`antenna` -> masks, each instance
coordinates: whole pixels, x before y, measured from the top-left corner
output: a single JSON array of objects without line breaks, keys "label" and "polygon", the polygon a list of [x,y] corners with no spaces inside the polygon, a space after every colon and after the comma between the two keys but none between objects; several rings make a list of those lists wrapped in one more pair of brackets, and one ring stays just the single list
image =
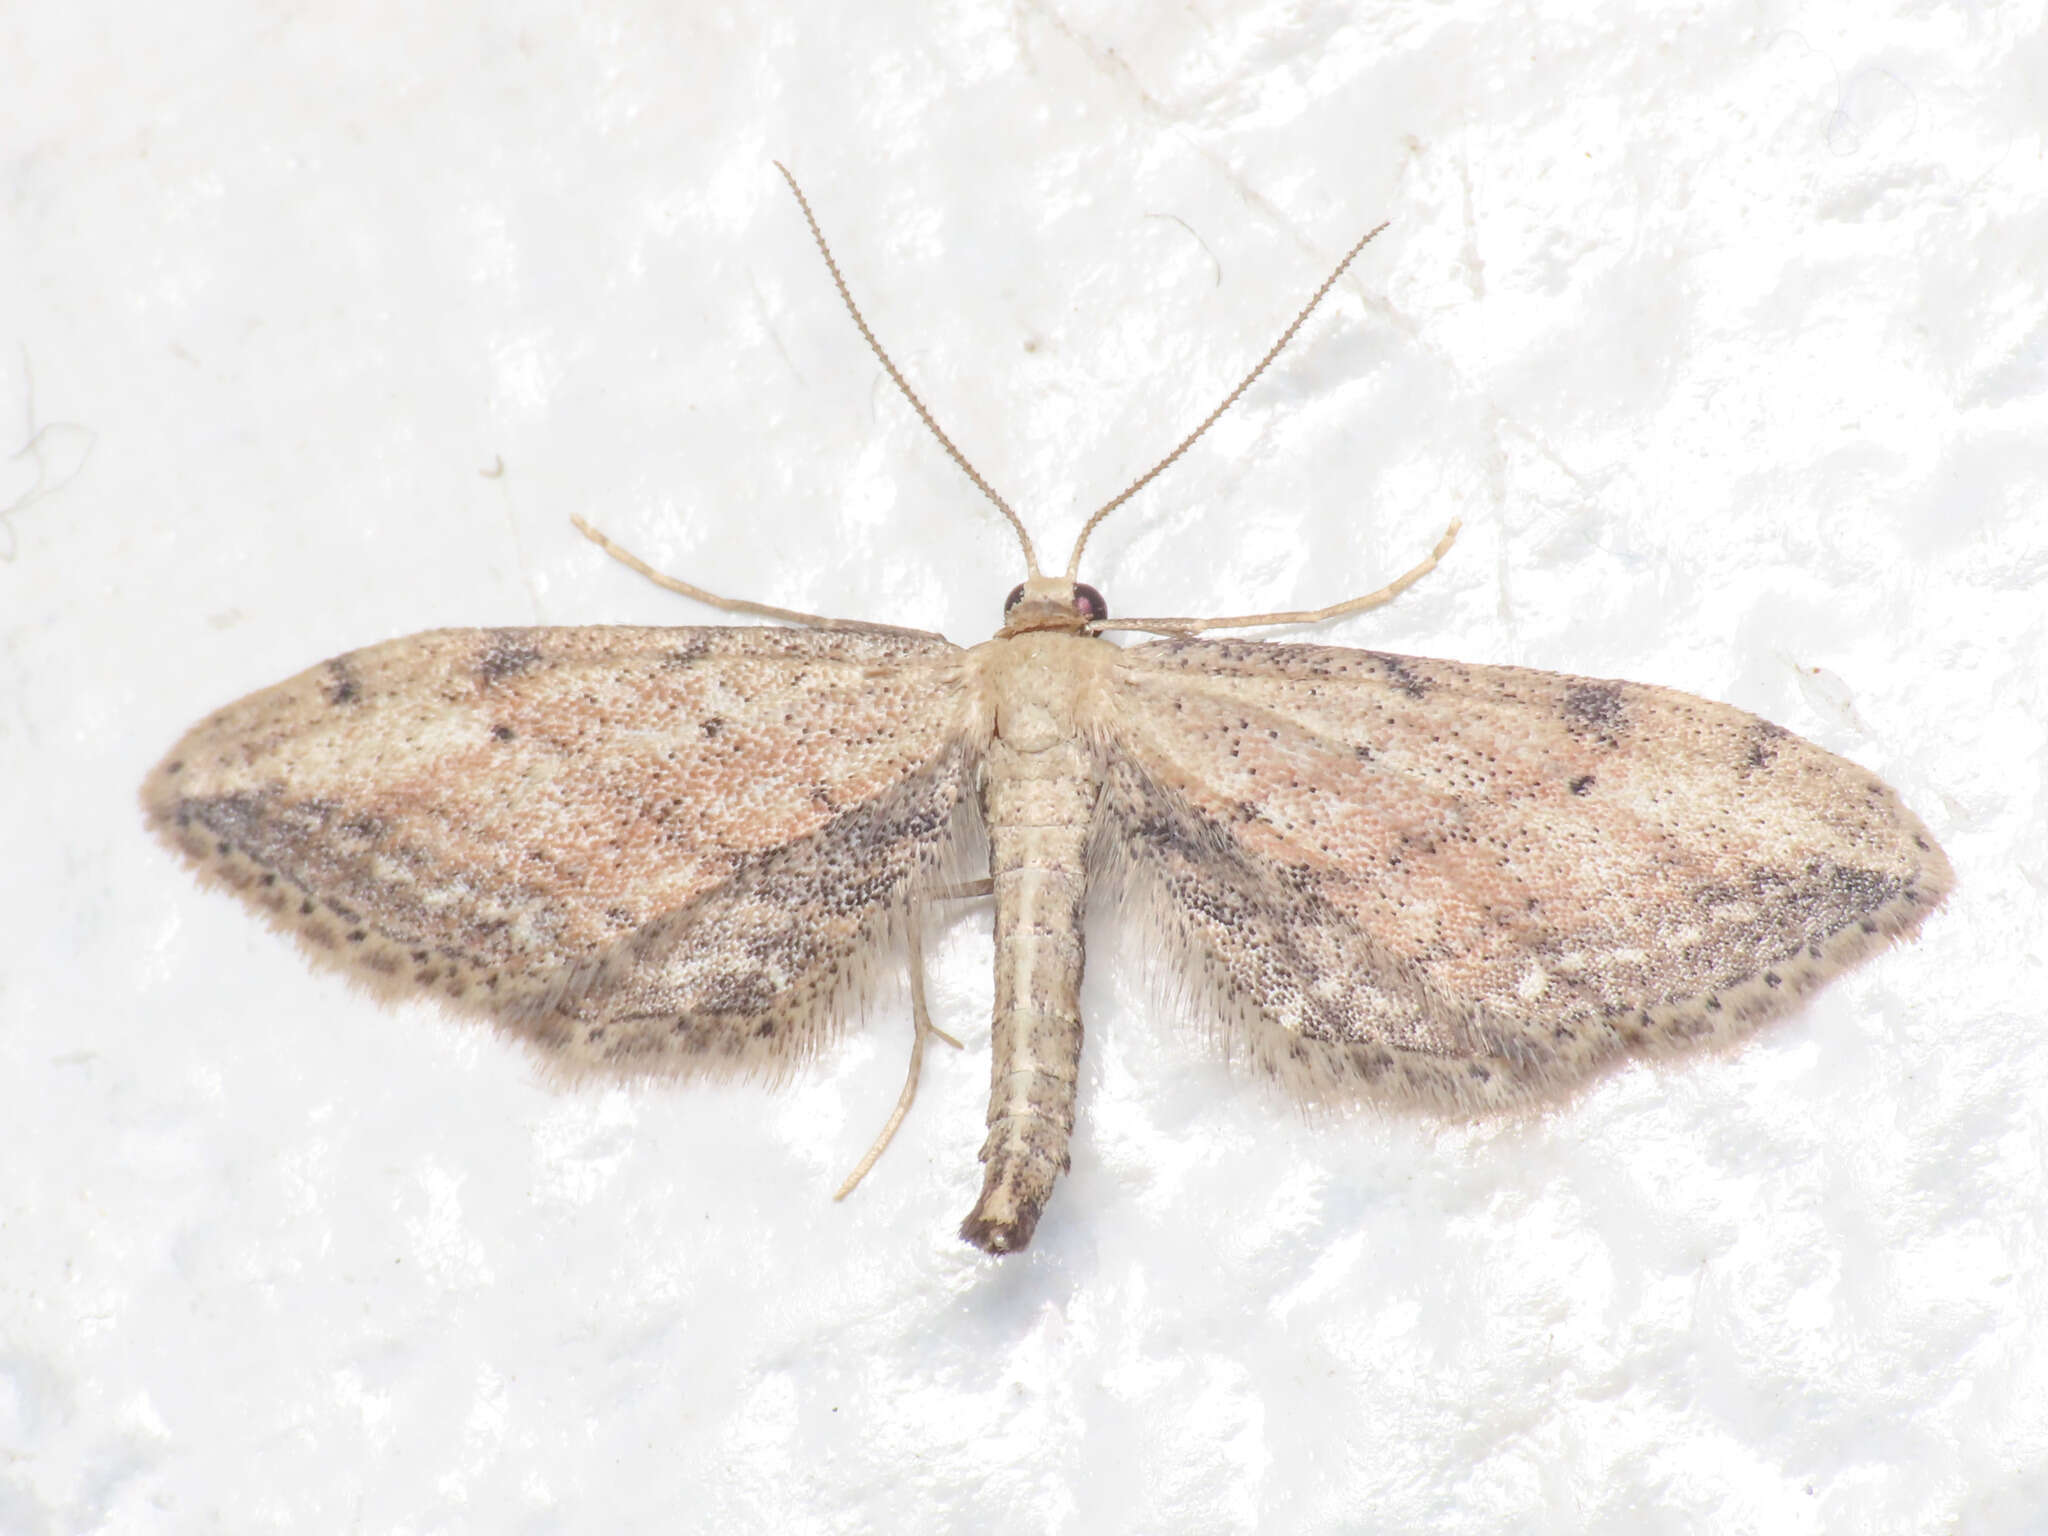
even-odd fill
[{"label": "antenna", "polygon": [[1276,358],[1365,246],[1388,226],[1384,222],[1357,240],[1266,354],[1197,427],[1157,463],[1089,517],[1076,541],[1065,575],[1069,581],[1077,580],[1082,552],[1089,537],[1106,516],[1136,494],[1173,463],[1229,409]]},{"label": "antenna", "polygon": [[939,425],[878,341],[853,299],[808,202],[792,173],[778,161],[775,165],[791,189],[820,250],[836,288],[859,331],[892,380],[943,448],[979,490],[993,503],[1011,525],[1020,542],[1031,578],[1041,576],[1032,541],[1016,512],[974,468]]}]

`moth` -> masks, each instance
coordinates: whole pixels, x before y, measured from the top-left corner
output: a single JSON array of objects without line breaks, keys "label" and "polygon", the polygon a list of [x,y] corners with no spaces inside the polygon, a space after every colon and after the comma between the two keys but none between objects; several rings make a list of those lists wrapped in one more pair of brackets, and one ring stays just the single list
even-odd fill
[{"label": "moth", "polygon": [[[1432,568],[1456,534],[1388,588],[1317,611],[1112,621],[1100,592],[1075,579],[1091,531],[1183,453],[1271,363],[1377,230],[1355,244],[1267,354],[1192,434],[1085,525],[1063,575],[1044,574],[1020,518],[954,447],[867,328],[797,182],[788,179],[843,301],[881,364],[939,441],[1016,530],[1027,569],[992,640],[964,648],[927,632],[782,612],[662,578],[578,520],[585,534],[669,588],[783,624],[747,627],[436,630],[342,655],[216,712],[189,731],[145,781],[148,821],[208,882],[232,890],[321,960],[388,998],[427,995],[529,1042],[562,1077],[778,1076],[824,1047],[893,948],[908,948],[915,1033],[904,1094],[856,1181],[908,1110],[928,1035],[917,935],[931,902],[993,896],[995,984],[983,1187],[960,1233],[993,1255],[1025,1249],[1069,1156],[1080,1054],[1084,908],[1106,901],[1187,975],[1188,995],[1234,1056],[1309,1103],[1369,1102],[1467,1116],[1548,1103],[1618,1064],[1733,1041],[1885,943],[1913,933],[1951,887],[1951,868],[1923,825],[1876,776],[1751,714],[1660,687],[1307,644],[1202,638],[1209,629],[1317,623],[1383,603]],[[1102,637],[1115,629],[1163,637],[1125,649]]]}]

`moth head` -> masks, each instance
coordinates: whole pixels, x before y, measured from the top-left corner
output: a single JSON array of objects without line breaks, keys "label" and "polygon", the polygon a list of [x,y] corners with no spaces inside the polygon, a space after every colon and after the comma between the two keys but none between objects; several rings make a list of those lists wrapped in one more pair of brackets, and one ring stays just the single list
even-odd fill
[{"label": "moth head", "polygon": [[1108,618],[1106,602],[1094,587],[1062,577],[1034,576],[1014,587],[1005,600],[1003,635],[1039,630],[1081,631]]}]

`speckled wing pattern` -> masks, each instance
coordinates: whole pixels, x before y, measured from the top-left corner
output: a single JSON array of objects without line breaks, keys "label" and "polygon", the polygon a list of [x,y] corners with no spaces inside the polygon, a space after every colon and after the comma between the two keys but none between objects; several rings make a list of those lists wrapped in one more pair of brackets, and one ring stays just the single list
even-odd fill
[{"label": "speckled wing pattern", "polygon": [[1462,1113],[1540,1103],[1621,1060],[1736,1038],[1878,946],[1911,933],[1948,891],[1952,872],[1923,826],[1874,775],[1744,711],[1657,687],[1317,646],[1185,638],[1127,649],[1115,664],[1100,839],[1170,953],[1192,966],[1234,1049],[1311,1101],[1365,1097]]},{"label": "speckled wing pattern", "polygon": [[433,631],[343,655],[228,707],[192,728],[145,782],[143,804],[160,833],[208,879],[232,888],[323,960],[387,996],[428,994],[528,1038],[566,1075],[779,1071],[810,1053],[873,971],[872,953],[899,932],[917,890],[947,860],[980,749],[956,647],[936,637],[764,628],[586,628]]}]

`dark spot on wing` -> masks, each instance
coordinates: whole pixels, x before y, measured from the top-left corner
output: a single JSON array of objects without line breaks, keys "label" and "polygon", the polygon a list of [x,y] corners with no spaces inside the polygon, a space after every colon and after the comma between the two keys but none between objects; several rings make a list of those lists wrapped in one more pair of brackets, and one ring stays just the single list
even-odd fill
[{"label": "dark spot on wing", "polygon": [[500,742],[514,740],[515,733],[513,728],[501,723],[493,726],[491,734]]},{"label": "dark spot on wing", "polygon": [[1621,685],[1607,682],[1576,682],[1567,687],[1562,703],[1564,717],[1576,734],[1595,737],[1608,746],[1616,744],[1618,737],[1628,726]]},{"label": "dark spot on wing", "polygon": [[1743,766],[1745,771],[1754,771],[1768,767],[1778,755],[1778,743],[1791,733],[1769,721],[1757,720],[1749,727],[1747,749]]},{"label": "dark spot on wing", "polygon": [[1582,796],[1588,793],[1596,781],[1593,775],[1588,774],[1574,778],[1569,785],[1570,792],[1576,796]]},{"label": "dark spot on wing", "polygon": [[360,697],[360,687],[346,657],[333,658],[325,664],[327,697],[330,705],[340,706],[357,702]]},{"label": "dark spot on wing", "polygon": [[1412,699],[1421,699],[1430,692],[1430,684],[1410,670],[1407,658],[1384,653],[1368,652],[1378,664],[1390,683]]},{"label": "dark spot on wing", "polygon": [[540,650],[530,641],[528,631],[508,629],[491,632],[489,642],[475,669],[480,681],[487,686],[524,672],[540,664],[543,659]]},{"label": "dark spot on wing", "polygon": [[699,630],[689,632],[689,638],[683,643],[669,650],[663,658],[662,663],[665,667],[682,668],[692,666],[711,652],[711,642],[706,632]]}]

